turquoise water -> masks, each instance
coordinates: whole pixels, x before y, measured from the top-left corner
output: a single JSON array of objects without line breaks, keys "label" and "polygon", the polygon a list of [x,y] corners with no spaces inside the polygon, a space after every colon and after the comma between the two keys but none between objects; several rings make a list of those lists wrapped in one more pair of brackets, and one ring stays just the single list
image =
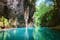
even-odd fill
[{"label": "turquoise water", "polygon": [[[0,31],[0,40],[27,40],[25,39],[27,35],[25,35],[25,28],[18,28],[16,29],[8,30],[4,32],[4,36],[2,31],[1,33]],[[39,33],[41,35],[43,35],[39,37],[39,36],[38,35],[39,38],[37,39],[40,40],[40,39],[47,40],[60,40],[60,31],[55,31],[51,29],[45,28],[40,28]],[[34,30],[36,28],[28,28],[28,31],[27,29],[29,37],[28,40],[34,40],[34,34],[33,36]],[[36,37],[36,38],[37,38],[37,37]]]}]

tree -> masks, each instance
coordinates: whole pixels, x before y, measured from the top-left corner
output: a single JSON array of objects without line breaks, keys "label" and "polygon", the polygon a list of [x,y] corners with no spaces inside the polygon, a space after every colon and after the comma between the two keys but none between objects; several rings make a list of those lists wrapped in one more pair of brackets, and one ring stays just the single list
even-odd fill
[{"label": "tree", "polygon": [[[36,11],[34,15],[34,22],[36,26],[40,26],[41,25],[43,16],[45,16],[45,14],[50,14],[48,12],[52,10],[53,10],[53,6],[51,5],[46,6],[48,5],[44,2],[43,2],[38,6],[40,7],[36,7]],[[43,18],[43,20],[44,20],[44,19]]]}]

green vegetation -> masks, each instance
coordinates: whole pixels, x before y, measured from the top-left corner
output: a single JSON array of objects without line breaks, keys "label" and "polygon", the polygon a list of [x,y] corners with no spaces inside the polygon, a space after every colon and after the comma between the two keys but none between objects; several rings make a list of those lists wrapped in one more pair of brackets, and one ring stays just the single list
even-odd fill
[{"label": "green vegetation", "polygon": [[[34,14],[34,18],[35,28],[37,26],[41,26],[39,25],[43,22],[42,21],[43,16],[45,16],[45,14],[50,14],[48,12],[54,9],[52,5],[48,5],[44,2],[43,2],[38,6],[36,6],[36,12]],[[50,21],[52,17],[51,18],[51,14],[48,18]]]}]

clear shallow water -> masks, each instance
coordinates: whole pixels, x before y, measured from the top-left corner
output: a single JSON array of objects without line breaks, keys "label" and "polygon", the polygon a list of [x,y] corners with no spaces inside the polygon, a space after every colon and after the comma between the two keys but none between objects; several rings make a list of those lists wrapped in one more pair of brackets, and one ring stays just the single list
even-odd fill
[{"label": "clear shallow water", "polygon": [[[27,39],[30,40],[34,40],[34,36],[33,33],[37,34],[38,36],[38,40],[60,40],[60,31],[54,31],[50,29],[46,28],[40,28],[38,32],[39,33],[36,33],[34,32],[35,28],[28,28],[27,32],[28,31],[29,38]],[[0,32],[0,40],[27,40],[25,39],[27,35],[25,35],[25,31],[26,29],[24,28],[19,28],[10,30],[4,32],[4,36],[2,36],[3,34],[3,32]],[[40,36],[39,37],[39,35],[40,35]],[[37,39],[37,36],[36,37]]]}]

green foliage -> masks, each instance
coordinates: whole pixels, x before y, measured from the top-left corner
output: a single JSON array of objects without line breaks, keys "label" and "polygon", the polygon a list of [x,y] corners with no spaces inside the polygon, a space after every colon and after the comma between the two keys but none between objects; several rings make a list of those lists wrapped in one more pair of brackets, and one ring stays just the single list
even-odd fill
[{"label": "green foliage", "polygon": [[[53,10],[53,6],[49,5],[45,5],[47,4],[44,2],[43,2],[38,6],[36,6],[36,12],[34,14],[34,22],[36,26],[40,26],[42,18],[42,17],[50,11]],[[48,17],[51,19],[51,16]]]}]

